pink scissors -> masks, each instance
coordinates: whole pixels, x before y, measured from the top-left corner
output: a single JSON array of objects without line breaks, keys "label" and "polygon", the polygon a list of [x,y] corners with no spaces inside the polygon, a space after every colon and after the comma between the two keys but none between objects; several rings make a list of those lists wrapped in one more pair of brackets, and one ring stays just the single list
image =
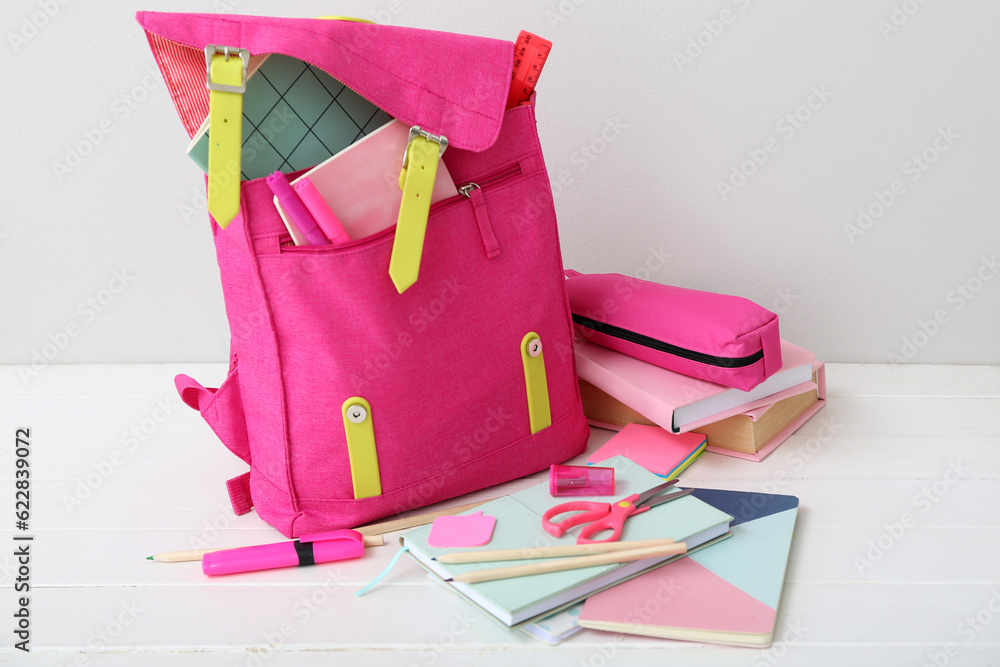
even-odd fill
[{"label": "pink scissors", "polygon": [[[585,501],[576,501],[564,503],[551,508],[543,514],[542,525],[547,532],[557,537],[562,536],[568,529],[586,523],[590,523],[581,530],[577,540],[578,544],[600,543],[617,541],[621,535],[625,521],[628,517],[644,512],[657,505],[671,501],[691,493],[692,489],[674,492],[666,495],[661,495],[679,480],[675,479],[652,488],[640,494],[634,494],[614,503],[604,503]],[[578,510],[583,511],[560,522],[552,522],[551,519],[560,514]],[[612,534],[608,538],[601,540],[588,539],[605,530],[611,530]]]}]

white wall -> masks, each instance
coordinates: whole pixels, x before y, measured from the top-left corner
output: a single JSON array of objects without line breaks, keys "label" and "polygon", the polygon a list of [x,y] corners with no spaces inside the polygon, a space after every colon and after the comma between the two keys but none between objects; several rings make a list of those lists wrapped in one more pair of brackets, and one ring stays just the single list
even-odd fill
[{"label": "white wall", "polygon": [[[139,9],[317,16],[334,13],[377,19],[381,22],[512,39],[524,27],[555,42],[539,87],[539,130],[555,189],[565,263],[579,271],[637,273],[649,262],[655,281],[743,295],[780,312],[783,334],[828,360],[884,362],[893,353],[916,363],[999,363],[1000,300],[998,207],[999,5],[988,0],[844,0],[823,3],[786,0],[677,0],[645,3],[599,0],[488,3],[363,1],[275,3],[233,0],[155,2],[22,0],[3,3],[0,62],[5,73],[4,214],[0,220],[0,363],[53,362],[226,360],[228,332],[208,224],[199,198],[202,176],[183,154],[187,141],[133,15]],[[78,166],[58,175],[53,165],[90,136],[100,141]],[[880,217],[856,229],[859,208],[879,209],[878,194],[896,182],[897,194]],[[735,179],[736,191],[722,194],[718,186],[742,167],[753,175]],[[116,270],[128,276],[124,290],[110,291]],[[911,160],[924,153],[935,162],[922,172]],[[796,128],[782,118],[799,113],[804,120]]]}]

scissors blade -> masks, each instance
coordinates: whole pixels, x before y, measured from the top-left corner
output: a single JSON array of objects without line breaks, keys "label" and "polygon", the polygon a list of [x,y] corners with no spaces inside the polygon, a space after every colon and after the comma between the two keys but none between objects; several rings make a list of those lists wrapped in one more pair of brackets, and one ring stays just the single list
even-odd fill
[{"label": "scissors blade", "polygon": [[672,486],[677,483],[678,479],[676,478],[665,483],[655,486],[640,494],[637,501],[635,502],[635,506],[638,507],[645,504],[648,505],[647,500],[662,493]]},{"label": "scissors blade", "polygon": [[654,497],[640,504],[643,506],[651,507],[675,500],[693,492],[693,489],[684,489],[686,490],[678,491],[665,495]]}]

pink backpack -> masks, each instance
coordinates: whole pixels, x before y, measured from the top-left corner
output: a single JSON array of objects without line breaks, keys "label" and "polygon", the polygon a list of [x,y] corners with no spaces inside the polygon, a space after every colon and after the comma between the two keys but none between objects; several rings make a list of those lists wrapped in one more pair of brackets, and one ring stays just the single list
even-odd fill
[{"label": "pink backpack", "polygon": [[511,42],[420,30],[337,21],[143,12],[137,14],[186,129],[192,136],[209,110],[205,85],[205,46],[212,44],[259,54],[283,53],[323,69],[400,121],[449,139],[443,158],[456,184],[477,184],[431,206],[417,282],[400,294],[387,275],[395,228],[339,246],[293,246],[263,178],[241,183],[239,213],[225,229],[212,225],[231,336],[230,370],[224,384],[212,390],[181,374],[175,381],[183,401],[199,411],[225,445],[249,465],[249,472],[227,482],[235,513],[256,511],[286,536],[350,527],[533,473],[581,453],[589,435],[576,383],[570,318],[551,192],[537,136],[533,103],[504,111],[514,55]]}]

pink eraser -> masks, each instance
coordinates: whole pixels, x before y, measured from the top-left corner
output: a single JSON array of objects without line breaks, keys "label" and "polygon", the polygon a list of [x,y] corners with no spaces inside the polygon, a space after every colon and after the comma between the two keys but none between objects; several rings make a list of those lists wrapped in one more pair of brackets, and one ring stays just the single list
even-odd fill
[{"label": "pink eraser", "polygon": [[494,516],[484,515],[481,511],[470,515],[443,516],[434,519],[428,541],[428,545],[438,548],[463,547],[472,547],[486,545],[491,539],[496,521]]}]

